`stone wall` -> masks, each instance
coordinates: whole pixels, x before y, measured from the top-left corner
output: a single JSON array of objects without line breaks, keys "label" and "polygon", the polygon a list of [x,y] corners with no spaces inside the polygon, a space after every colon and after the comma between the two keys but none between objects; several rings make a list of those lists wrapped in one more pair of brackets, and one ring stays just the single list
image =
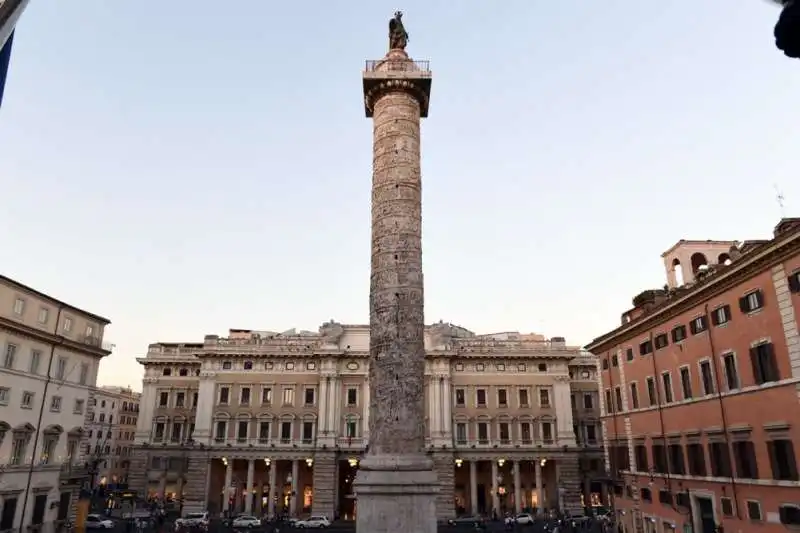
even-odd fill
[{"label": "stone wall", "polygon": [[314,497],[312,503],[312,514],[317,515],[324,515],[333,520],[335,511],[335,501],[337,477],[336,468],[336,460],[334,452],[318,452],[315,456],[313,468],[313,475]]},{"label": "stone wall", "polygon": [[454,494],[455,472],[454,454],[448,452],[446,453],[434,453],[433,457],[435,469],[440,487],[440,491],[436,498],[437,516],[438,520],[453,518],[455,514]]}]

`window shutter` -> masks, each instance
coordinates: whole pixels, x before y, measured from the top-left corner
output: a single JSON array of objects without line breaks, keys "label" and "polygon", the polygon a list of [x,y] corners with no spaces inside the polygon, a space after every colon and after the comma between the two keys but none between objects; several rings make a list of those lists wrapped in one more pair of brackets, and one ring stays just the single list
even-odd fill
[{"label": "window shutter", "polygon": [[748,313],[750,310],[748,306],[747,297],[745,296],[740,298],[739,299],[739,306],[740,310],[744,313]]},{"label": "window shutter", "polygon": [[715,310],[711,311],[711,321],[712,325],[716,326],[719,325],[718,314],[718,310]]},{"label": "window shutter", "polygon": [[677,334],[678,328],[674,328],[671,332],[671,336],[673,343],[678,342],[679,342],[678,336]]},{"label": "window shutter", "polygon": [[756,299],[758,303],[759,308],[763,307],[765,302],[763,290],[759,290],[757,291],[756,292]]},{"label": "window shutter", "polygon": [[764,382],[764,377],[761,371],[761,366],[758,360],[758,348],[750,348],[750,356],[751,360],[754,379],[756,384],[760,384]]},{"label": "window shutter", "polygon": [[771,467],[772,475],[773,479],[780,480],[781,478],[780,464],[776,455],[775,443],[771,441],[767,441],[767,448]]},{"label": "window shutter", "polygon": [[769,343],[763,346],[764,351],[766,360],[765,365],[767,368],[770,375],[766,377],[777,382],[781,379],[780,373],[775,355],[774,347],[774,343]]},{"label": "window shutter", "polygon": [[725,305],[723,309],[724,309],[725,316],[727,321],[729,321],[732,319],[732,315],[731,310],[729,305]]},{"label": "window shutter", "polygon": [[693,319],[690,323],[690,330],[693,335],[697,333],[696,326],[696,324],[694,320]]},{"label": "window shutter", "polygon": [[794,481],[798,481],[798,471],[796,461],[796,457],[794,451],[794,443],[791,441],[787,441],[786,444],[787,458],[786,456],[787,461],[786,465],[790,480]]},{"label": "window shutter", "polygon": [[708,324],[707,317],[706,316],[702,316],[700,317],[701,331],[707,330],[706,329],[708,328]]},{"label": "window shutter", "polygon": [[788,282],[789,288],[791,292],[796,293],[800,292],[800,272],[796,272],[788,277]]}]

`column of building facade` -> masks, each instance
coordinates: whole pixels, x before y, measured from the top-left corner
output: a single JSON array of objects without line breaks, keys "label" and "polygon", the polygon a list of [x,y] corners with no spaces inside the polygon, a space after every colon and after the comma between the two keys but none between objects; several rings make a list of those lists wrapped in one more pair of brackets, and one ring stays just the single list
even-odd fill
[{"label": "column of building facade", "polygon": [[520,467],[520,461],[516,460],[513,463],[514,492],[514,502],[515,512],[519,513],[522,512],[521,490]]},{"label": "column of building facade", "polygon": [[210,444],[212,436],[212,430],[213,412],[216,394],[216,373],[208,371],[202,371],[200,377],[198,389],[198,397],[196,409],[194,435],[194,440],[201,443]]},{"label": "column of building facade", "polygon": [[277,466],[274,460],[270,465],[269,473],[268,500],[268,516],[275,516],[275,499],[277,495],[276,484],[276,476]]},{"label": "column of building facade", "polygon": [[230,511],[229,502],[229,494],[230,488],[232,484],[233,470],[233,459],[229,459],[226,465],[225,480],[223,490],[223,511]]},{"label": "column of building facade", "polygon": [[478,515],[477,481],[477,462],[474,460],[469,461],[470,480],[470,503],[471,513],[474,517]]},{"label": "column of building facade", "polygon": [[327,374],[322,374],[320,379],[319,398],[319,407],[318,412],[319,422],[317,432],[318,440],[321,440],[320,444],[329,444],[323,441],[328,437],[328,412],[330,405],[328,394],[329,384],[329,378]]},{"label": "column of building facade", "polygon": [[443,385],[443,412],[444,430],[445,436],[448,440],[452,440],[452,404],[453,400],[451,386],[453,382],[448,370],[448,374],[444,376]]},{"label": "column of building facade", "polygon": [[253,513],[253,490],[254,484],[255,462],[254,458],[247,461],[248,462],[246,486],[244,491],[245,495],[245,511],[248,515]]},{"label": "column of building facade", "polygon": [[573,421],[571,401],[571,395],[570,380],[569,376],[556,376],[554,382],[554,396],[557,421],[557,438],[559,444],[566,445],[575,446],[575,436],[573,426]]},{"label": "column of building facade", "polygon": [[157,390],[158,378],[154,377],[145,377],[143,380],[143,391],[140,399],[139,412],[135,437],[135,442],[148,442],[151,436],[155,405],[157,398]]},{"label": "column of building facade", "polygon": [[544,494],[543,490],[542,469],[541,461],[537,460],[535,463],[535,479],[537,499],[537,509],[544,509]]},{"label": "column of building facade", "polygon": [[492,512],[499,512],[499,506],[498,483],[498,466],[496,460],[493,459],[491,462],[491,474],[492,478],[491,482]]},{"label": "column of building facade", "polygon": [[292,460],[292,474],[291,487],[290,510],[290,514],[293,518],[297,516],[298,488],[299,464],[299,460]]},{"label": "column of building facade", "polygon": [[370,408],[370,389],[369,378],[368,373],[365,377],[364,385],[363,400],[364,409],[362,410],[364,419],[363,426],[363,431],[364,443],[368,445],[370,436],[369,430]]}]

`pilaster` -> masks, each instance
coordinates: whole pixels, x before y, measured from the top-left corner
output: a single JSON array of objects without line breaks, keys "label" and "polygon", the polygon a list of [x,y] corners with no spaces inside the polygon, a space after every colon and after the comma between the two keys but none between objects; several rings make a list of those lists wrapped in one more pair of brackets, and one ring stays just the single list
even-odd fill
[{"label": "pilaster", "polygon": [[140,409],[137,421],[137,428],[135,434],[135,442],[140,444],[150,441],[157,393],[158,377],[145,377],[143,380],[143,389],[139,404]]},{"label": "pilaster", "polygon": [[195,427],[193,437],[195,441],[206,444],[211,444],[213,416],[213,410],[215,402],[216,388],[216,373],[209,371],[202,371],[200,377],[198,392],[198,402],[196,410],[195,423]]},{"label": "pilaster", "polygon": [[572,447],[576,446],[575,436],[573,426],[573,417],[570,397],[571,393],[570,382],[569,376],[556,376],[553,385],[554,390],[557,424],[557,441],[560,445],[564,445]]}]

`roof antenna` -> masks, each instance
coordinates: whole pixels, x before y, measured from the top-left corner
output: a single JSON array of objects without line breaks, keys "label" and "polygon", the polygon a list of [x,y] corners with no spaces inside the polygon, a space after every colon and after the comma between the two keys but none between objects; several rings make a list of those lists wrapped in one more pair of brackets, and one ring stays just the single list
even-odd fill
[{"label": "roof antenna", "polygon": [[785,211],[785,203],[784,205],[785,198],[782,192],[779,188],[777,184],[774,184],[776,195],[776,200],[780,208],[781,218],[786,218]]}]

